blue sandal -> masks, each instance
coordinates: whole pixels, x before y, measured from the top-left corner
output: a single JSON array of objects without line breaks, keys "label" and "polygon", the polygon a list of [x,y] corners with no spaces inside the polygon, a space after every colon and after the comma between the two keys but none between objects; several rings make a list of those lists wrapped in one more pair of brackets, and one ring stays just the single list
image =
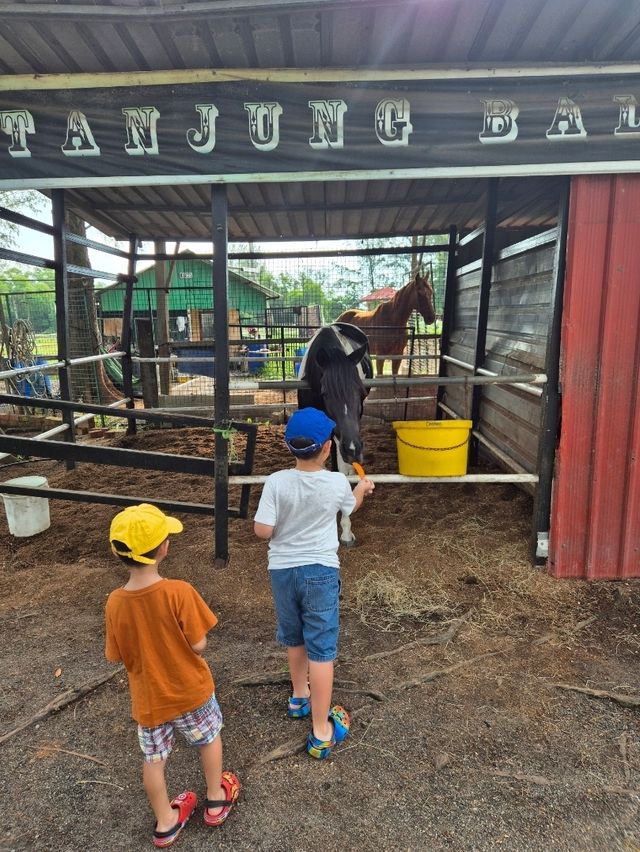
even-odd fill
[{"label": "blue sandal", "polygon": [[348,713],[345,708],[339,705],[336,705],[330,709],[329,718],[333,723],[334,727],[334,736],[336,743],[342,742],[348,736],[350,725],[350,718]]},{"label": "blue sandal", "polygon": [[310,699],[307,697],[289,697],[287,715],[291,718],[305,718],[311,713],[311,708]]},{"label": "blue sandal", "polygon": [[309,755],[317,759],[322,760],[327,759],[336,743],[335,739],[324,741],[320,740],[313,735],[313,732],[310,732],[307,739],[306,750]]},{"label": "blue sandal", "polygon": [[349,716],[347,712],[343,707],[337,705],[332,707],[329,714],[329,718],[332,722],[334,727],[334,733],[332,738],[326,741],[320,740],[314,736],[313,732],[310,732],[307,739],[306,750],[309,755],[320,760],[326,759],[330,755],[333,748],[336,744],[345,740],[349,732],[350,724]]}]

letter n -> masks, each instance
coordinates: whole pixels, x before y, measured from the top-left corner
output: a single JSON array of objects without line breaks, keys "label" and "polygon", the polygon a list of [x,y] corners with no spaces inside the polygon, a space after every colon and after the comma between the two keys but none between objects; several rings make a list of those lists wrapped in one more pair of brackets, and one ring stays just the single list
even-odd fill
[{"label": "letter n", "polygon": [[316,100],[308,102],[313,112],[313,136],[309,138],[309,143],[312,148],[342,148],[344,133],[344,115],[348,109],[346,103],[341,100]]},{"label": "letter n", "polygon": [[155,107],[135,107],[133,108],[123,108],[121,112],[125,115],[127,140],[125,147],[126,152],[132,156],[140,156],[145,154],[158,155],[157,123],[160,113]]}]

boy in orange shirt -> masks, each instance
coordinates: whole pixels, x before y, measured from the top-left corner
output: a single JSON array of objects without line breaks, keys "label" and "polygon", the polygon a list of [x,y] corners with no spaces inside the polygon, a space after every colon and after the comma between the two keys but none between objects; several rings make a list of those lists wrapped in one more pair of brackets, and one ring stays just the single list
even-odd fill
[{"label": "boy in orange shirt", "polygon": [[232,772],[222,771],[221,712],[215,696],[213,679],[207,664],[201,655],[207,645],[206,633],[217,624],[217,619],[194,588],[184,581],[162,578],[157,571],[169,548],[169,535],[182,532],[184,526],[178,519],[167,516],[152,504],[129,506],[113,518],[109,536],[113,552],[127,565],[131,574],[126,585],[110,593],[106,606],[106,658],[111,661],[123,661],[128,674],[133,717],[138,723],[138,739],[144,755],[143,784],[156,818],[153,842],[156,847],[168,847],[174,842],[197,806],[197,796],[188,790],[170,801],[166,791],[165,764],[173,746],[175,728],[180,731],[189,744],[198,746],[207,787],[204,820],[207,825],[218,826],[225,821],[240,792],[240,782]]}]

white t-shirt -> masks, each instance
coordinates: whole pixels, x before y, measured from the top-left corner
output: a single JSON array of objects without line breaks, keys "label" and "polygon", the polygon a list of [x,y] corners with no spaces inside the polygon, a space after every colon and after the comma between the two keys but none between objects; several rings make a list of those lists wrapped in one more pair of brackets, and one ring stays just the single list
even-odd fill
[{"label": "white t-shirt", "polygon": [[348,515],[353,511],[356,502],[347,478],[341,473],[326,470],[310,472],[292,469],[272,473],[266,480],[254,521],[275,527],[269,545],[269,570],[278,569],[317,563],[328,566],[339,567],[338,550],[339,546],[336,515],[339,511]]}]

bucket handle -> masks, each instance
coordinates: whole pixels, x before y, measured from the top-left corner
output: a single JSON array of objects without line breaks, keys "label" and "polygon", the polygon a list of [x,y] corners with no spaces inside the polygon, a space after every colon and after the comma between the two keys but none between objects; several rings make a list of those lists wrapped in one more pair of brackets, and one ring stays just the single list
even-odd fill
[{"label": "bucket handle", "polygon": [[461,443],[448,447],[425,447],[412,444],[402,439],[398,433],[396,433],[396,437],[399,442],[414,449],[433,451],[448,451],[460,448],[466,445],[469,441],[469,433]]}]

